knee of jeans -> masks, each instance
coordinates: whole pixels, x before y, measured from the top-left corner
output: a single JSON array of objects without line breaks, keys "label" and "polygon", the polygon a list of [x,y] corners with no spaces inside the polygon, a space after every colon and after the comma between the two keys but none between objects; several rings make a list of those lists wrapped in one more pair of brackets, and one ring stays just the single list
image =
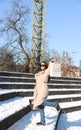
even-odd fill
[{"label": "knee of jeans", "polygon": [[43,105],[39,105],[38,107],[39,109],[43,109],[45,107]]}]

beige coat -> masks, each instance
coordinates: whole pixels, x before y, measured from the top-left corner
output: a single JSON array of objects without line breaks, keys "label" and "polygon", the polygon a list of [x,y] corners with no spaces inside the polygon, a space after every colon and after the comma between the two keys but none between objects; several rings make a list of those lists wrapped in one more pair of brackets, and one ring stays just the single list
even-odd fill
[{"label": "beige coat", "polygon": [[48,78],[50,74],[50,64],[53,62],[50,62],[49,67],[43,71],[41,71],[35,74],[36,84],[34,90],[34,96],[33,109],[37,109],[37,106],[41,104],[44,100],[46,100],[48,96],[48,85],[47,87]]}]

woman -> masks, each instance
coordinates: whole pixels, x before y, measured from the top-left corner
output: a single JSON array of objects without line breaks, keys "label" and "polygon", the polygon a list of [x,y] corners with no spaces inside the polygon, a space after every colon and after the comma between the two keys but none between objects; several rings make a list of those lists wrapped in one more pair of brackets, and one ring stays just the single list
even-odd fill
[{"label": "woman", "polygon": [[50,66],[54,61],[53,59],[51,62],[50,60],[49,67],[45,61],[42,61],[40,64],[40,72],[39,72],[35,74],[36,84],[34,90],[34,96],[33,94],[34,98],[34,99],[32,103],[33,103],[33,110],[38,110],[39,108],[41,119],[41,121],[36,124],[39,125],[45,125],[45,119],[44,106],[48,106],[55,107],[58,111],[60,109],[59,104],[56,102],[49,102],[47,101],[48,93],[48,88],[47,84],[50,74]]}]

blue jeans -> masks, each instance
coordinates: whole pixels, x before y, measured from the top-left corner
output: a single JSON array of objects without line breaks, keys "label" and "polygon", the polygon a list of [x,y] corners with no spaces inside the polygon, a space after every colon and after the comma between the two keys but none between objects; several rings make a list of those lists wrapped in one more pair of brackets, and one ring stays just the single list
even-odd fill
[{"label": "blue jeans", "polygon": [[57,102],[48,102],[46,99],[42,104],[38,106],[40,112],[41,122],[44,123],[45,123],[45,119],[44,106],[56,107],[55,108],[57,107]]}]

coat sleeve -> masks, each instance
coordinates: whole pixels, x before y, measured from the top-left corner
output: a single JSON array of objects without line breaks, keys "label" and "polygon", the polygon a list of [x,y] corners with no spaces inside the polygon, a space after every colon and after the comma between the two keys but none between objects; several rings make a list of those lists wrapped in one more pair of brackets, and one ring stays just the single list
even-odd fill
[{"label": "coat sleeve", "polygon": [[46,74],[49,75],[50,75],[51,65],[52,64],[54,63],[51,61],[49,63],[48,69],[47,67]]}]

